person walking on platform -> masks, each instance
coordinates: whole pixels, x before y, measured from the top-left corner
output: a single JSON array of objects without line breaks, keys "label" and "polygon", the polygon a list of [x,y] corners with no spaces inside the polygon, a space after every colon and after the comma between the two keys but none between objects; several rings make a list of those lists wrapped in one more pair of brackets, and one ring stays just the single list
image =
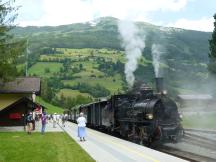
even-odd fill
[{"label": "person walking on platform", "polygon": [[68,120],[67,115],[68,114],[63,114],[61,118],[62,120],[62,127],[65,127],[65,122]]},{"label": "person walking on platform", "polygon": [[35,130],[35,121],[36,115],[35,111],[32,111],[32,120],[33,118],[32,123],[32,130]]},{"label": "person walking on platform", "polygon": [[57,118],[57,114],[55,112],[53,115],[53,128],[56,128]]},{"label": "person walking on platform", "polygon": [[27,128],[27,133],[30,134],[31,134],[32,130],[32,120],[33,122],[32,112],[29,112],[26,118]]},{"label": "person walking on platform", "polygon": [[77,120],[78,128],[78,136],[80,139],[80,141],[85,141],[86,131],[85,133],[86,122],[86,118],[85,118],[83,113],[81,111],[80,115]]},{"label": "person walking on platform", "polygon": [[43,112],[41,118],[42,126],[41,130],[41,134],[44,134],[46,125],[46,120],[47,116],[46,118],[46,112]]}]

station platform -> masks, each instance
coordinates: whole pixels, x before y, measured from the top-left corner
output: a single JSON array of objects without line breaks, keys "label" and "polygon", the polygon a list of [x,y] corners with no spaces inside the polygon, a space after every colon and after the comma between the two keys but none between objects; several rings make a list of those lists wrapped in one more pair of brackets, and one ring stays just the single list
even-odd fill
[{"label": "station platform", "polygon": [[[6,127],[0,127],[0,132],[21,132],[26,131],[26,126],[10,126]],[[53,128],[53,123],[50,121],[48,121],[46,125],[45,133],[46,132],[63,132],[63,130],[59,125],[61,124],[56,124],[56,126],[57,127]],[[35,123],[35,130],[32,131],[34,132],[40,132],[41,130],[41,121],[39,121]]]},{"label": "station platform", "polygon": [[67,122],[65,127],[61,128],[70,135],[88,154],[94,159],[98,162],[185,162],[187,161],[182,159],[151,149],[143,146],[127,141],[99,132],[92,129],[87,128],[86,131],[87,134],[85,142],[81,142],[77,136],[77,125],[73,123],[69,122]]}]

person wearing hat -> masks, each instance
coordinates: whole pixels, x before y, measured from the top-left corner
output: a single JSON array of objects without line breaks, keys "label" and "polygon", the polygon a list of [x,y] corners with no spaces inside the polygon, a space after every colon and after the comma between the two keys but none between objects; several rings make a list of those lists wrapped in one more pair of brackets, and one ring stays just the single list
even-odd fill
[{"label": "person wearing hat", "polygon": [[85,132],[86,122],[86,118],[85,118],[83,113],[81,111],[80,115],[77,120],[78,128],[78,136],[80,139],[80,141],[85,141],[86,131]]},{"label": "person wearing hat", "polygon": [[53,118],[53,128],[56,128],[57,118],[57,113],[54,113]]}]

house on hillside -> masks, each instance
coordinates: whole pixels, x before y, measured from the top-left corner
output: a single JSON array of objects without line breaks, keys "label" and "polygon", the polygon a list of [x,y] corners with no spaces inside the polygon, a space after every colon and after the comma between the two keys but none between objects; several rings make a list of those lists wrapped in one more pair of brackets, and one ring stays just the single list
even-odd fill
[{"label": "house on hillside", "polygon": [[5,83],[0,83],[0,126],[20,126],[24,125],[25,117],[28,112],[33,110],[37,108],[37,110],[40,105],[39,105],[32,100],[35,100],[35,95],[40,95],[40,78],[34,77],[24,77],[22,78],[17,78],[13,81]]}]

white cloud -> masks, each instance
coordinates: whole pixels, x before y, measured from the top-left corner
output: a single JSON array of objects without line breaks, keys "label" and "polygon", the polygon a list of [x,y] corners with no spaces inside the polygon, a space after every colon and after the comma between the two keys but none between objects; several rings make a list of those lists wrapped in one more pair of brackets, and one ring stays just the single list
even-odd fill
[{"label": "white cloud", "polygon": [[[160,22],[154,23],[153,20],[148,19],[149,14],[159,11],[165,11],[176,12],[183,10],[187,3],[193,0],[150,0],[87,0],[27,0],[20,0],[16,3],[22,6],[19,11],[18,24],[22,26],[35,25],[39,26],[48,25],[55,25],[70,24],[80,22],[84,22],[92,20],[99,17],[108,16],[112,16],[121,19],[129,19],[137,21],[141,21],[150,22],[154,24],[158,24]],[[203,18],[199,20],[180,19],[175,22],[170,23],[165,26],[167,26],[188,29],[204,31],[213,31],[213,18]],[[160,24],[164,24],[162,19]]]},{"label": "white cloud", "polygon": [[169,27],[173,27],[187,29],[202,31],[205,31],[212,32],[214,28],[214,20],[211,16],[211,18],[206,18],[204,17],[199,20],[192,20],[184,19],[180,19],[173,23],[170,23],[165,26]]},{"label": "white cloud", "polygon": [[159,11],[157,10],[168,11],[178,11],[185,7],[185,4],[186,6],[188,0],[159,0],[161,1],[155,0],[107,0],[92,0],[91,3],[94,7],[95,10],[98,10],[102,17],[103,16],[112,16],[124,19],[128,17],[131,17],[136,19],[136,17],[145,16],[148,12]]},{"label": "white cloud", "polygon": [[[39,25],[52,25],[69,24],[79,22],[89,21],[97,17],[110,16],[116,17],[122,19],[131,18],[129,19],[135,20],[148,21],[148,13],[158,11],[170,11],[175,12],[180,10],[184,8],[189,0],[159,0],[161,1],[155,0],[119,0],[44,0],[40,0],[40,6],[44,14],[39,18],[30,21],[26,20],[20,20],[20,25],[33,25],[32,22],[36,22]],[[34,14],[35,10],[32,10],[31,14],[28,8],[34,7],[36,1],[31,0],[27,3],[23,3],[25,4],[21,10],[21,14],[25,15],[25,13],[28,13],[29,18]],[[31,2],[32,6],[29,6]]]}]

